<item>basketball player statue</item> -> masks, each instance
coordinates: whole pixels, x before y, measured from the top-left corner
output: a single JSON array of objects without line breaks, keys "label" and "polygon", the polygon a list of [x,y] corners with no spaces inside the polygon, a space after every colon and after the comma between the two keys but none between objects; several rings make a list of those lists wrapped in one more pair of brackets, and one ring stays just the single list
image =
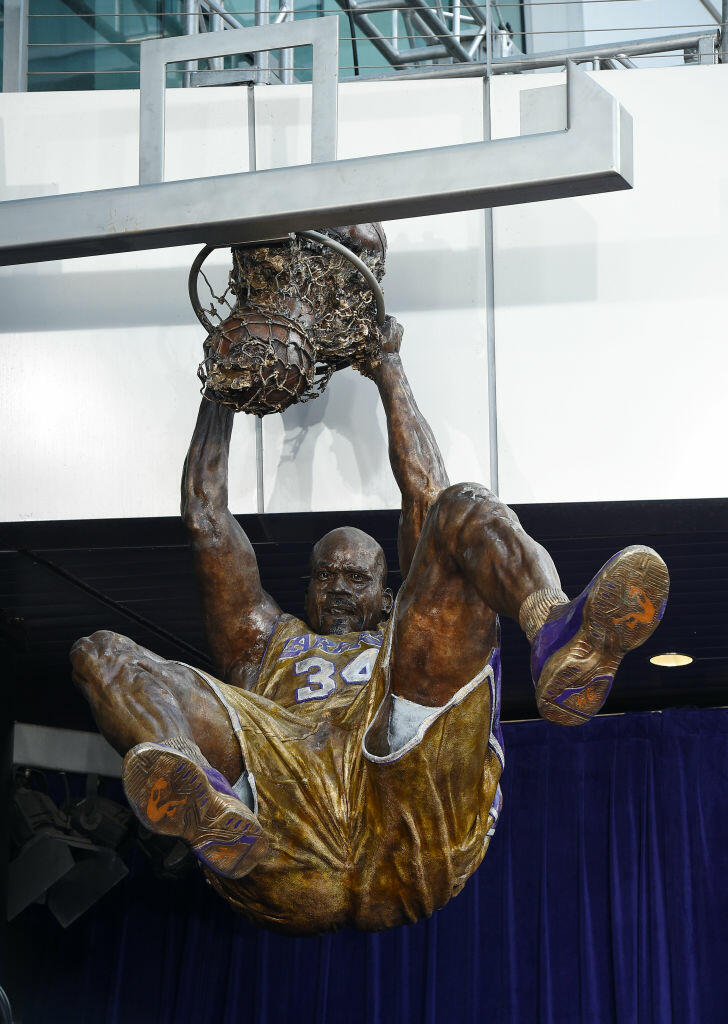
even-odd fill
[{"label": "basketball player statue", "polygon": [[532,645],[532,673],[539,714],[560,726],[584,725],[603,706],[622,656],[646,640],[663,615],[670,581],[663,561],[650,547],[631,546],[613,555],[579,596],[567,598],[549,553],[525,533],[514,513],[485,487],[474,483],[450,484],[435,439],[414,400],[400,357],[401,326],[388,318],[373,356],[358,366],[377,386],[387,418],[391,467],[403,498],[398,543],[403,582],[396,601],[388,588],[385,555],[376,540],[355,528],[334,529],[312,547],[304,622],[284,613],[262,586],[252,545],[228,508],[228,451],[235,412],[203,398],[182,477],[182,514],[191,538],[207,636],[218,678],[181,663],[166,661],[121,635],[101,630],[72,647],[73,677],[90,702],[99,729],[124,758],[122,779],[132,808],[146,828],[187,842],[218,892],[254,922],[292,934],[317,933],[348,926],[378,930],[427,917],[458,893],[484,857],[501,808],[500,665],[498,615],[517,620]]}]

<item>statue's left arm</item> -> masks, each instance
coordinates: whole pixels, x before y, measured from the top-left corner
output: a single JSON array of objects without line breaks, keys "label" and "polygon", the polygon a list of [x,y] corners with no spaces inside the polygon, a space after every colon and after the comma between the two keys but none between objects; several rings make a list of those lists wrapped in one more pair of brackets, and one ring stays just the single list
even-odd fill
[{"label": "statue's left arm", "polygon": [[225,682],[245,689],[253,685],[270,635],[280,614],[280,608],[262,586],[255,552],[248,538],[228,507],[228,457],[234,415],[231,410],[203,398],[183,471],[181,511],[191,542],[206,634],[215,666]]},{"label": "statue's left arm", "polygon": [[383,338],[380,363],[367,372],[377,384],[387,420],[390,464],[402,496],[402,511],[399,525],[398,542],[399,560],[403,578],[407,575],[427,511],[440,493],[449,483],[442,456],[432,431],[417,405],[403,367],[399,352],[403,330],[400,323],[388,316],[382,332]]}]

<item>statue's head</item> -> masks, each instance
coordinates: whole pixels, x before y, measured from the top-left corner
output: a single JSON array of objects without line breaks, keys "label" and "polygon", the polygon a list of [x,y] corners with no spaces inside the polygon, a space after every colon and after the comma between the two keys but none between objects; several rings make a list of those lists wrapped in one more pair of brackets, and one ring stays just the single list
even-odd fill
[{"label": "statue's head", "polygon": [[354,527],[342,527],[329,532],[314,545],[310,561],[310,582],[307,590],[305,608],[309,625],[320,635],[343,635],[350,632],[375,629],[391,610],[394,597],[387,585],[387,567],[384,551],[374,538]]}]

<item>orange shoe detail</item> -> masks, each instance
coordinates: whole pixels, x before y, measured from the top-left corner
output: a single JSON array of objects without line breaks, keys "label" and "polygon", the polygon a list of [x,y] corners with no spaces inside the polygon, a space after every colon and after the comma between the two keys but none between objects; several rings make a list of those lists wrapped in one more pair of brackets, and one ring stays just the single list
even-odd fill
[{"label": "orange shoe detail", "polygon": [[635,629],[638,624],[652,622],[656,614],[656,610],[653,603],[641,588],[631,585],[629,591],[629,598],[636,597],[639,607],[639,611],[631,612],[618,618],[613,619],[614,624],[618,625],[624,622],[629,629]]},{"label": "orange shoe detail", "polygon": [[146,808],[146,813],[151,822],[159,822],[164,816],[171,817],[176,809],[180,806],[184,805],[187,801],[186,797],[180,800],[172,800],[160,805],[161,791],[166,788],[168,784],[165,779],[161,778],[153,782]]}]

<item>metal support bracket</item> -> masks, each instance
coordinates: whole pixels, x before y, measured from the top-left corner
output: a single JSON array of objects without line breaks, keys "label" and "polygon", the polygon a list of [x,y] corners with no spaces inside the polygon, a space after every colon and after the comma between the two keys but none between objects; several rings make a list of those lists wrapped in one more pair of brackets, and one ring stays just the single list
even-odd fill
[{"label": "metal support bracket", "polygon": [[313,50],[312,94],[312,162],[336,161],[338,76],[338,17],[328,17],[210,33],[149,40],[142,43],[140,57],[140,102],[139,181],[141,185],[164,182],[165,83],[167,64],[311,45]]},{"label": "metal support bracket", "polygon": [[512,138],[276,169],[0,203],[0,265],[4,265],[196,243],[219,245],[275,238],[290,232],[372,220],[387,220],[585,195],[631,188],[633,175],[632,118],[614,97],[582,71],[569,64],[567,86],[568,117],[566,130]]}]

